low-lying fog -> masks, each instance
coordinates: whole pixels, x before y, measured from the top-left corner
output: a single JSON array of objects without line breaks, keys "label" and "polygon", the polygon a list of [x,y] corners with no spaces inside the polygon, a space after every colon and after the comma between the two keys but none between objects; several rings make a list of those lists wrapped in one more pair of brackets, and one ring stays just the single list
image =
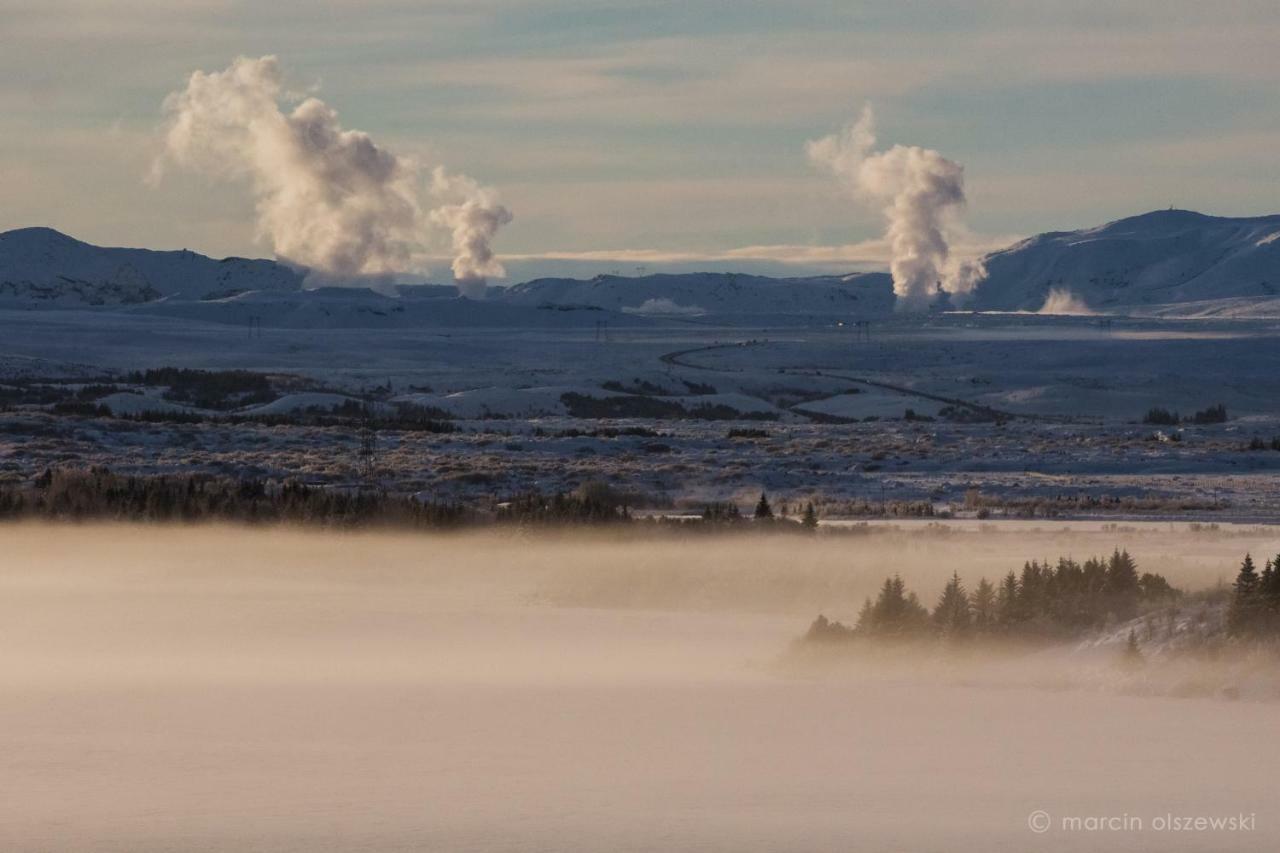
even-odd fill
[{"label": "low-lying fog", "polygon": [[[1230,580],[1245,550],[1260,558],[1280,550],[1275,531],[1177,532],[1156,525],[1124,531],[1065,531],[1046,524],[1044,531],[942,533],[914,528],[840,537],[623,538],[496,533],[436,536],[203,528],[13,526],[0,528],[0,741],[7,785],[0,807],[0,849],[76,851],[623,850],[1261,850],[1280,843],[1273,774],[1280,763],[1276,704],[1131,696],[1105,691],[971,683],[905,670],[886,676],[800,677],[777,663],[818,612],[850,620],[887,573],[898,572],[931,604],[949,573],[996,578],[1030,558],[1085,557],[1127,546],[1140,565],[1190,589]],[[1255,818],[1246,830],[1160,831],[1156,818],[1239,815]],[[1061,819],[1127,816],[1127,828],[1089,831]],[[1050,831],[1032,832],[1027,815],[1047,811]]]}]

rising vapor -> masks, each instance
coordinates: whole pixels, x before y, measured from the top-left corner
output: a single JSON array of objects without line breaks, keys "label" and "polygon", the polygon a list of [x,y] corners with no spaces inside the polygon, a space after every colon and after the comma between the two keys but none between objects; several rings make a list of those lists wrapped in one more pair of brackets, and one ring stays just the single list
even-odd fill
[{"label": "rising vapor", "polygon": [[1049,290],[1044,303],[1037,313],[1047,315],[1090,316],[1096,314],[1085,301],[1066,288],[1053,287]]},{"label": "rising vapor", "polygon": [[857,120],[838,133],[807,143],[807,152],[812,163],[829,170],[861,200],[881,207],[889,223],[886,235],[891,251],[891,268],[898,309],[921,310],[928,308],[940,289],[960,300],[966,297],[986,273],[980,262],[956,259],[950,248],[961,229],[960,214],[964,206],[963,167],[934,150],[897,144],[885,151],[875,152],[874,114],[868,104]]},{"label": "rising vapor", "polygon": [[499,228],[512,220],[513,214],[498,201],[496,192],[491,188],[481,186],[465,175],[450,174],[442,166],[433,170],[432,191],[444,204],[431,212],[431,221],[450,230],[455,257],[451,268],[460,292],[470,298],[483,298],[487,277],[504,276],[505,270],[495,257],[490,245]]},{"label": "rising vapor", "polygon": [[[183,90],[172,93],[164,103],[168,117],[163,152],[152,175],[157,178],[167,165],[250,182],[255,197],[259,238],[269,241],[277,256],[309,268],[323,279],[409,272],[416,258],[426,254],[436,224],[449,218],[451,207],[432,214],[423,203],[424,187],[417,163],[377,145],[367,133],[342,128],[336,112],[316,97],[303,98],[290,113],[283,110],[280,104],[289,99],[276,56],[240,57],[222,72],[193,72]],[[510,213],[500,208],[502,213],[484,232],[479,250],[469,241],[454,267],[481,268],[489,275],[502,274],[487,245],[499,226],[511,219]],[[476,187],[468,178],[454,176],[455,184]],[[475,255],[482,254],[486,259],[477,265]],[[487,200],[493,193],[477,189]]]}]

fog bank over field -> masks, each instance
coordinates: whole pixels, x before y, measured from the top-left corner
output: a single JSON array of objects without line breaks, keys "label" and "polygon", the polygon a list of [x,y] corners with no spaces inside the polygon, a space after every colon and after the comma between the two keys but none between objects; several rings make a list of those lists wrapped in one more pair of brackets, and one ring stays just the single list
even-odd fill
[{"label": "fog bank over field", "polygon": [[[0,528],[0,625],[0,746],[18,783],[0,806],[0,845],[14,850],[522,850],[538,847],[569,850],[1071,849],[1254,850],[1280,843],[1280,817],[1268,808],[1280,747],[1254,734],[1273,725],[1274,704],[1138,697],[1081,690],[1046,690],[1015,679],[968,686],[936,668],[798,677],[777,664],[815,612],[851,615],[889,572],[899,571],[930,602],[951,572],[994,577],[1030,558],[1129,550],[1143,567],[1191,589],[1228,579],[1241,554],[1280,551],[1275,531],[1175,533],[1167,526],[1066,532],[1046,524],[1043,532],[950,533],[913,529],[840,536],[626,537],[491,533],[444,536],[322,533],[275,529],[17,525]],[[1038,808],[1055,815],[1257,813],[1256,829],[1234,833],[1031,833],[1026,816]]]}]

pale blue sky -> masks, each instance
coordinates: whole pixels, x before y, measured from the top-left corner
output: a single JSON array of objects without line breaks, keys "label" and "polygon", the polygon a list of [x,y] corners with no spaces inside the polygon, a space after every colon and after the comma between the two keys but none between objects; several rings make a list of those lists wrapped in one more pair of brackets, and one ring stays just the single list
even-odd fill
[{"label": "pale blue sky", "polygon": [[[826,2],[542,0],[243,2],[132,0],[0,0],[0,229],[43,223],[98,243],[192,248],[213,254],[265,254],[253,238],[252,203],[243,190],[176,176],[151,189],[142,182],[155,149],[161,102],[193,69],[220,70],[236,55],[276,54],[296,87],[317,87],[346,125],[363,129],[388,146],[463,171],[498,187],[518,218],[497,240],[499,253],[521,255],[629,252],[650,260],[717,258],[753,246],[745,255],[802,258],[878,236],[878,215],[856,206],[805,161],[804,141],[833,132],[869,100],[878,112],[881,140],[934,147],[967,167],[970,227],[983,239],[1089,225],[1170,204],[1222,215],[1280,212],[1280,4],[1274,2],[1046,2],[999,0],[972,2]],[[876,257],[875,244],[833,255]]]}]

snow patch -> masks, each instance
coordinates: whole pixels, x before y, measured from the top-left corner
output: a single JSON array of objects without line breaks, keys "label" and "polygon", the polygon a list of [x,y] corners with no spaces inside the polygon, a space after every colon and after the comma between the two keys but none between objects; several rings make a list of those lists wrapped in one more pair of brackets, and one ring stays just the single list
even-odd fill
[{"label": "snow patch", "polygon": [[286,394],[271,402],[244,408],[240,413],[246,415],[284,415],[302,411],[317,410],[327,411],[348,403],[360,404],[362,401],[350,396],[332,393],[310,392]]}]

